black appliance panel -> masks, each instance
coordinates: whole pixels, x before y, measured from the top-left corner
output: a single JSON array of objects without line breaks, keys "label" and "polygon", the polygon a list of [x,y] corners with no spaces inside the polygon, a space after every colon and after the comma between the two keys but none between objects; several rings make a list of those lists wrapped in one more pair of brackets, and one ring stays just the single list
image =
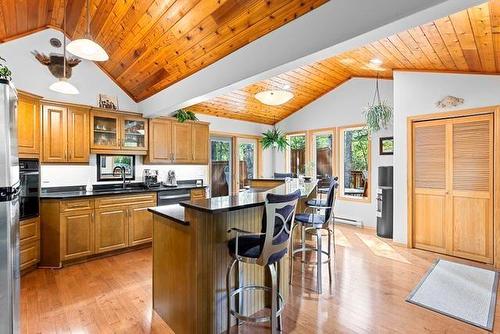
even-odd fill
[{"label": "black appliance panel", "polygon": [[20,220],[39,216],[40,179],[39,160],[29,159],[19,159],[20,177],[20,193],[19,198]]}]

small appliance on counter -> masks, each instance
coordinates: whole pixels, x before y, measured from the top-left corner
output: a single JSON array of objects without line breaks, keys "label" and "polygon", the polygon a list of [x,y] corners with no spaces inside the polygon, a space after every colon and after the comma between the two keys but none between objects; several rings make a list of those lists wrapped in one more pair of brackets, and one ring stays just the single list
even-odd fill
[{"label": "small appliance on counter", "polygon": [[177,186],[177,182],[175,172],[174,170],[169,170],[167,175],[167,179],[165,184],[164,185],[168,187],[175,187]]},{"label": "small appliance on counter", "polygon": [[378,178],[377,201],[377,234],[379,237],[392,238],[393,236],[393,166],[382,166],[378,168]]},{"label": "small appliance on counter", "polygon": [[158,180],[158,170],[148,169],[144,169],[143,174],[143,182],[146,187],[149,188],[159,187],[161,184]]}]

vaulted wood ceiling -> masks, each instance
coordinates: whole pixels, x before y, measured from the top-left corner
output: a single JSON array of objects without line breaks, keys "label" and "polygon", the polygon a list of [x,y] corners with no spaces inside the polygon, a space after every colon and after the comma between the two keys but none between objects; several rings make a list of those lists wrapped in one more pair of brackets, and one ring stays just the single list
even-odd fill
[{"label": "vaulted wood ceiling", "polygon": [[[272,124],[283,119],[352,77],[376,77],[391,78],[394,69],[441,71],[493,73],[500,73],[500,0],[492,1],[405,31],[331,58],[310,64],[230,93],[188,108],[195,112],[263,123]],[[269,89],[283,89],[287,85],[291,86],[289,90],[295,94],[294,98],[284,105],[273,107],[262,105],[254,96],[256,92]],[[370,60],[375,58],[382,60],[383,64],[379,66],[371,65]]]},{"label": "vaulted wood ceiling", "polygon": [[[92,0],[90,10],[92,35],[110,55],[110,61],[99,64],[117,83],[138,102],[207,66],[245,45],[327,2],[329,0]],[[47,27],[61,29],[64,15],[64,0],[0,0],[0,41],[7,41]],[[81,37],[85,31],[85,0],[67,0],[67,35],[71,38]]]}]

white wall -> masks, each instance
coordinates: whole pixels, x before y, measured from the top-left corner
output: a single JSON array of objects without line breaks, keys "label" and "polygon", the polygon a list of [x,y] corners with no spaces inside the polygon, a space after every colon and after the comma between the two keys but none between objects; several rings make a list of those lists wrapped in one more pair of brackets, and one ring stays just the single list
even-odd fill
[{"label": "white wall", "polygon": [[[43,188],[63,186],[86,185],[89,180],[93,184],[109,184],[112,182],[97,182],[97,178],[96,155],[92,154],[88,165],[62,164],[45,164],[41,166],[41,185]],[[142,181],[143,170],[148,168],[159,170],[159,175],[161,182],[166,180],[168,170],[175,169],[177,180],[182,180],[203,179],[206,185],[208,181],[208,166],[192,165],[144,165],[142,156],[136,156],[136,167],[135,169],[136,181]]]},{"label": "white wall", "polygon": [[70,82],[76,86],[80,91],[80,95],[68,95],[62,94],[49,90],[48,86],[57,80],[49,71],[47,67],[38,62],[30,52],[35,50],[49,55],[51,52],[56,53],[62,53],[62,47],[58,49],[52,47],[49,43],[50,38],[54,37],[58,38],[62,41],[62,33],[53,29],[47,29],[30,35],[1,44],[0,45],[0,56],[6,59],[8,67],[12,70],[14,83],[17,88],[32,93],[36,94],[48,99],[97,106],[98,94],[101,93],[118,97],[119,108],[128,111],[137,111],[137,104],[96,65],[90,61],[84,60],[74,68]]},{"label": "white wall", "polygon": [[[407,118],[411,116],[448,111],[496,105],[500,104],[500,76],[488,75],[453,74],[406,72],[394,72],[394,135],[395,143],[394,166],[394,240],[403,243],[407,243],[407,129]],[[434,103],[449,95],[464,98],[464,104],[457,107],[445,109],[438,109]]]},{"label": "white wall", "polygon": [[[278,127],[285,132],[308,130],[329,127],[338,127],[347,125],[364,123],[363,110],[372,101],[375,87],[375,79],[353,78],[330,92],[311,103],[282,121],[278,123]],[[373,135],[371,149],[371,203],[360,203],[340,200],[337,204],[337,215],[341,217],[359,219],[363,221],[366,226],[376,226],[376,192],[379,166],[390,166],[393,162],[392,156],[379,156],[379,137],[392,136],[392,128],[390,127]],[[392,80],[380,80],[380,92],[382,100],[386,100],[391,106],[393,103],[393,85]],[[284,153],[276,154],[276,171],[285,171]]]}]

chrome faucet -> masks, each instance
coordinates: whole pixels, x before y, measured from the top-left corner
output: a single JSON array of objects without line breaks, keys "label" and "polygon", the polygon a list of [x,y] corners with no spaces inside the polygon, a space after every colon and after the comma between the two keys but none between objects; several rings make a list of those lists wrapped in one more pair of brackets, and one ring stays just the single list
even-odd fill
[{"label": "chrome faucet", "polygon": [[126,168],[123,166],[115,166],[113,170],[113,176],[117,175],[116,174],[116,172],[118,169],[122,178],[123,183],[122,188],[125,189],[126,189]]}]

